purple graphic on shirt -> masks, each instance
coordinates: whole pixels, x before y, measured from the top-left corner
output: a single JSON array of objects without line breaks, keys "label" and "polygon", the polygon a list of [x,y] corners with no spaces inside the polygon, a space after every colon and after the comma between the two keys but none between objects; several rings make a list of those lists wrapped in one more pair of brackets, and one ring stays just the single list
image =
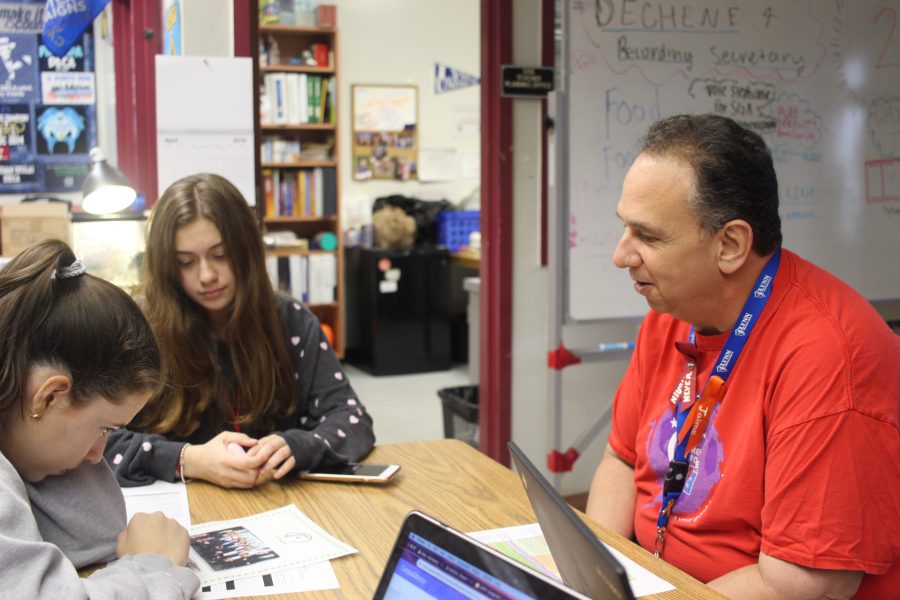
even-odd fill
[{"label": "purple graphic on shirt", "polygon": [[[721,465],[724,458],[724,453],[715,424],[715,417],[720,406],[715,406],[707,430],[702,441],[689,456],[690,467],[684,490],[675,505],[673,513],[684,519],[688,519],[705,505],[711,492],[721,477]],[[676,424],[674,410],[669,409],[656,421],[651,423],[646,449],[650,464],[657,477],[657,490],[654,496],[653,504],[659,508],[663,480],[677,443]]]}]

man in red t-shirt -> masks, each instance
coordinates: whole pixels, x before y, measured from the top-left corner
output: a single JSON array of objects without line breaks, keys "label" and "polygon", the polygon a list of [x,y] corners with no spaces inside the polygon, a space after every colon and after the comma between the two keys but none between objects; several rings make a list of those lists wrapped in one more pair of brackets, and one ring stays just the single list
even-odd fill
[{"label": "man in red t-shirt", "polygon": [[[839,279],[781,247],[777,183],[770,153],[760,136],[721,116],[674,116],[654,124],[625,180],[617,211],[626,228],[612,258],[619,268],[628,268],[636,289],[652,308],[641,327],[633,358],[615,397],[609,446],[593,480],[587,514],[648,549],[731,598],[890,598],[900,591],[900,440],[900,343],[869,303]],[[725,373],[726,383],[713,404],[697,398],[712,375]],[[677,490],[666,518],[660,519],[664,487]],[[754,299],[765,298],[761,307],[750,309]],[[686,470],[670,469],[679,459]]]}]

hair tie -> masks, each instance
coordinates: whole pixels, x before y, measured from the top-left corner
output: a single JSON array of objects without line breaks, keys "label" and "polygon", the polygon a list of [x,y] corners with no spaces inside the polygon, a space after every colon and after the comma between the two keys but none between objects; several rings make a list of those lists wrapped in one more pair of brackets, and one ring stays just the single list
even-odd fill
[{"label": "hair tie", "polygon": [[77,259],[69,265],[64,267],[60,267],[55,271],[54,276],[55,278],[60,280],[78,277],[85,274],[86,270],[82,262],[78,259]]}]

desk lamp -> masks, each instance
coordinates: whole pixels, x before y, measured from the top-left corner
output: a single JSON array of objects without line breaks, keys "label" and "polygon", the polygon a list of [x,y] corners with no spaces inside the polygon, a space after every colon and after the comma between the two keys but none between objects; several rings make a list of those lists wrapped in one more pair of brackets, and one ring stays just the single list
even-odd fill
[{"label": "desk lamp", "polygon": [[93,147],[90,152],[90,156],[92,164],[91,169],[84,181],[82,208],[85,212],[96,214],[104,214],[117,212],[129,207],[136,198],[136,192],[126,177],[116,168],[107,162],[100,147]]}]

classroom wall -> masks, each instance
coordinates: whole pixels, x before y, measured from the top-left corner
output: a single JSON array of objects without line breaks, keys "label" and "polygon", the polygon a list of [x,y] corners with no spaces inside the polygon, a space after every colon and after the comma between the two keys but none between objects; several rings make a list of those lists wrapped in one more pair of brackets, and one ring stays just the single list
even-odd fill
[{"label": "classroom wall", "polygon": [[[182,43],[182,54],[189,56],[222,56],[226,57],[234,55],[234,23],[233,2],[220,0],[182,0],[179,7],[181,11]],[[167,5],[168,1],[162,4]]]},{"label": "classroom wall", "polygon": [[[548,306],[552,278],[547,268],[540,265],[540,200],[541,128],[540,101],[516,98],[513,102],[513,185],[514,201],[512,343],[512,437],[547,475],[545,458],[552,442],[549,419],[553,406],[549,400],[550,372],[547,366],[551,317]],[[595,423],[609,405],[626,365],[624,361],[606,363],[591,363],[567,367],[562,374],[562,427],[563,451]],[[516,65],[540,65],[540,0],[513,0],[513,60]],[[601,326],[566,326],[562,338],[568,348],[588,347],[601,341],[634,340],[637,326],[633,323],[614,323]],[[603,431],[590,445],[576,462],[572,472],[559,477],[558,486],[564,495],[587,491],[606,442],[608,431]]]},{"label": "classroom wall", "polygon": [[381,0],[377,2],[354,0],[335,0],[339,38],[339,121],[341,129],[340,150],[343,223],[345,229],[361,223],[371,223],[371,206],[376,197],[399,194],[433,200],[445,199],[458,204],[475,192],[474,204],[465,204],[476,210],[479,180],[428,183],[381,181],[356,182],[352,179],[351,158],[351,84],[412,84],[418,86],[419,114],[419,148],[471,150],[480,148],[480,86],[475,86],[441,94],[433,93],[435,63],[442,63],[476,76],[480,74],[480,0],[461,0],[450,2],[435,0]]}]

